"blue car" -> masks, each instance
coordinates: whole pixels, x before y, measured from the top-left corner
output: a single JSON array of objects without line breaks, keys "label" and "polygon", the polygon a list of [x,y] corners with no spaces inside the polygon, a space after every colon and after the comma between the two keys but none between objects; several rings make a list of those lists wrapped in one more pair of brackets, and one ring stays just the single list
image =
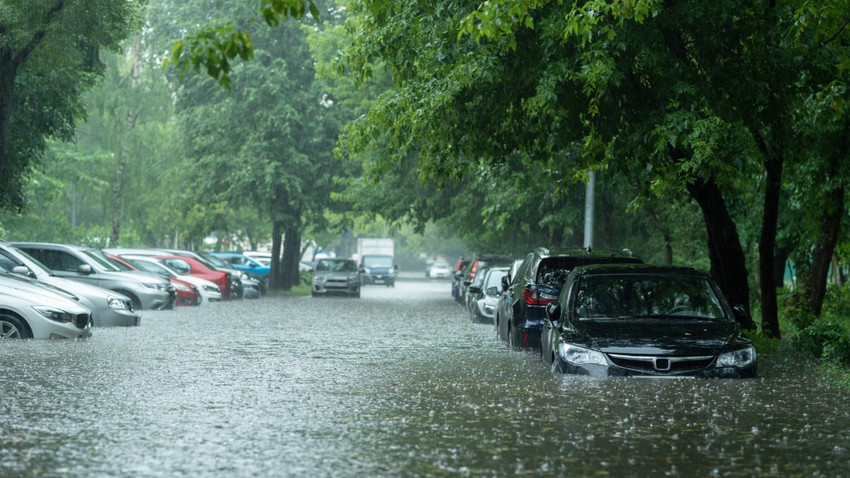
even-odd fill
[{"label": "blue car", "polygon": [[218,253],[214,252],[209,254],[220,259],[230,264],[235,269],[246,272],[252,278],[259,280],[265,279],[270,273],[270,266],[262,263],[253,258],[240,253],[222,252]]}]

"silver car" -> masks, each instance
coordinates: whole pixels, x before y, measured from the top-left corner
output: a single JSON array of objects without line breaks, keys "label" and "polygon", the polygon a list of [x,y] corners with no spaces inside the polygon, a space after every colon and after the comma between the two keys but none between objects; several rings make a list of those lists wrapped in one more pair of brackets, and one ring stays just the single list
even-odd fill
[{"label": "silver car", "polygon": [[54,292],[45,285],[33,280],[9,273],[0,273],[0,340],[35,338],[39,339],[56,338],[78,338],[91,336],[91,311],[61,292]]},{"label": "silver car", "polygon": [[356,262],[351,259],[344,259],[329,258],[325,259],[319,259],[316,264],[313,275],[311,295],[314,297],[331,294],[344,294],[359,298],[361,284],[360,273]]},{"label": "silver car", "polygon": [[156,310],[173,308],[176,301],[176,293],[170,281],[157,275],[143,272],[122,272],[102,251],[88,247],[62,244],[13,242],[12,245],[22,250],[46,266],[57,276],[80,282],[105,288],[125,295],[132,300],[134,309],[139,310],[152,309]]},{"label": "silver car", "polygon": [[78,282],[56,276],[46,267],[35,259],[4,241],[0,240],[0,269],[4,269],[8,272],[12,272],[35,279],[68,292],[77,297],[80,302],[92,311],[93,325],[97,327],[110,326],[136,326],[140,324],[141,316],[135,312],[130,298],[122,294],[107,289]]}]

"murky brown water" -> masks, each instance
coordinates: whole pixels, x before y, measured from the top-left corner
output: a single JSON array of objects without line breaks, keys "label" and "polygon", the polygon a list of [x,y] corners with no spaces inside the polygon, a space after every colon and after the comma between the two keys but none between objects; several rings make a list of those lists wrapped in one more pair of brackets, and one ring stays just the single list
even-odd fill
[{"label": "murky brown water", "polygon": [[590,379],[552,375],[536,355],[506,350],[488,325],[473,324],[452,300],[447,282],[400,281],[395,288],[364,287],[362,299],[271,298],[172,311],[145,312],[140,328],[96,330],[92,338],[79,342],[33,341],[0,343],[0,476],[396,476],[458,475],[481,476],[850,476],[850,395],[819,380],[808,368],[761,356],[759,380],[682,380]]}]

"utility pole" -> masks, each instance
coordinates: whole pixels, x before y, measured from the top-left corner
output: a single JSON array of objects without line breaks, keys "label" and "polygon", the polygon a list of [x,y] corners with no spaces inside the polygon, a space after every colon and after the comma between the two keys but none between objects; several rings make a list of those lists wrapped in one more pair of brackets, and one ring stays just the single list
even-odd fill
[{"label": "utility pole", "polygon": [[584,241],[584,248],[592,248],[594,240],[593,234],[594,222],[594,216],[595,186],[596,172],[592,170],[588,172],[588,182],[586,186],[585,220]]}]

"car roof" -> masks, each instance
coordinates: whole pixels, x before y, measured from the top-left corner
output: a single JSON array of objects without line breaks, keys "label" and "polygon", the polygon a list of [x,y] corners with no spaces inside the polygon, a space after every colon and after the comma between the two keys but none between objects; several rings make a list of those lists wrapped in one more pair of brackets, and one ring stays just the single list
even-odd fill
[{"label": "car roof", "polygon": [[653,274],[674,275],[707,278],[711,276],[706,272],[692,267],[678,266],[617,263],[619,264],[595,264],[582,266],[574,269],[574,273],[586,276],[592,275],[641,274]]},{"label": "car roof", "polygon": [[543,257],[619,257],[640,259],[628,249],[606,249],[566,247],[548,248],[550,247],[537,247],[533,252]]}]

